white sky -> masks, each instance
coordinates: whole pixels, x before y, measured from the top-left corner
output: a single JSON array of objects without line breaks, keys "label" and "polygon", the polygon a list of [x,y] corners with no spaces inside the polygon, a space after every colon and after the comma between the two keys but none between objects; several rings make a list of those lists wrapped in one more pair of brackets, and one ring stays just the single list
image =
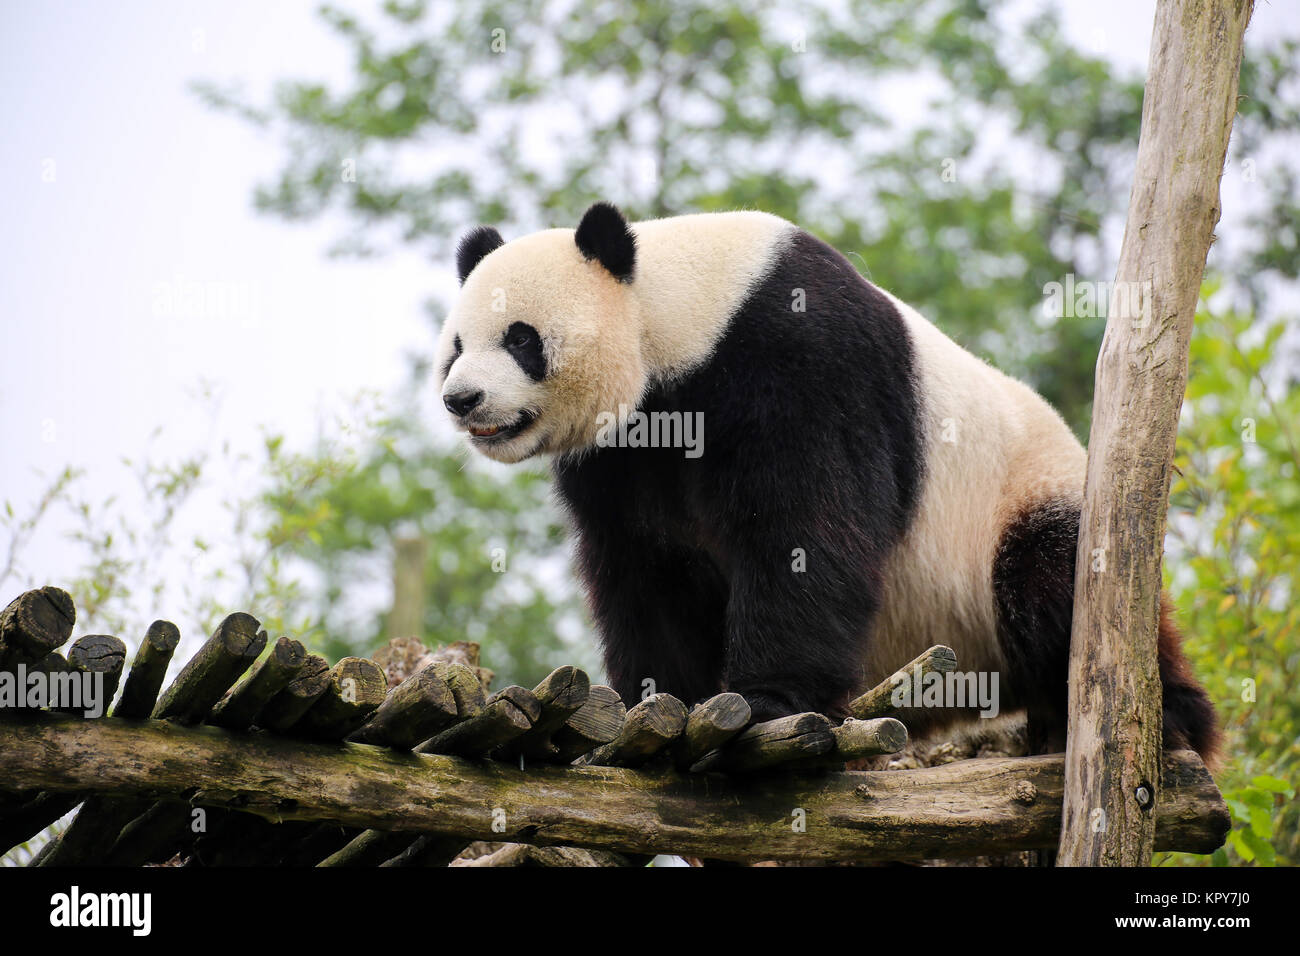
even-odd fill
[{"label": "white sky", "polygon": [[[123,480],[118,459],[141,454],[155,425],[167,424],[159,451],[191,449],[209,434],[189,395],[200,378],[214,381],[223,400],[216,434],[240,448],[257,447],[260,424],[310,438],[320,407],[365,388],[387,391],[403,378],[403,351],[430,343],[430,328],[419,307],[426,295],[455,288],[448,264],[423,262],[410,253],[362,263],[327,259],[322,251],[338,234],[337,223],[290,225],[252,210],[251,189],[280,168],[282,144],[202,105],[186,86],[194,79],[241,80],[256,99],[264,99],[273,79],[288,76],[342,81],[349,73],[345,49],[317,19],[315,2],[248,0],[141,0],[7,3],[0,6],[0,181],[5,185],[0,225],[0,437],[0,497],[23,507],[45,486],[37,471],[52,474],[70,462],[90,469],[90,485],[106,493]],[[1155,0],[1080,0],[1064,3],[1068,25],[1082,46],[1128,64],[1144,66]],[[156,293],[186,282],[210,283],[256,304],[251,315],[224,316],[218,308],[158,308]],[[58,582],[70,547],[51,531],[34,542],[25,562],[36,582]],[[1252,33],[1300,30],[1300,3],[1291,0],[1259,4]],[[42,180],[53,160],[54,182]],[[343,3],[366,11],[375,3]]]}]

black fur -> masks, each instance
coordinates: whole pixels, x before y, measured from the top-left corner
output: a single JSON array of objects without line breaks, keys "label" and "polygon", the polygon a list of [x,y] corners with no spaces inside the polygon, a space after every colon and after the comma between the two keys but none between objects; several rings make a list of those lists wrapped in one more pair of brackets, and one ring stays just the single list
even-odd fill
[{"label": "black fur", "polygon": [[[1032,508],[1012,521],[1003,534],[994,563],[993,581],[1000,639],[1009,670],[1002,703],[1005,708],[1026,707],[1032,751],[1058,752],[1064,749],[1068,707],[1068,661],[1080,512],[1077,505],[1057,503]],[[1158,662],[1163,690],[1163,743],[1167,749],[1190,747],[1210,761],[1219,742],[1214,710],[1207,695],[1193,677],[1181,650],[1181,638],[1173,622],[1169,602],[1162,597],[1158,630]]]},{"label": "black fur", "polygon": [[636,252],[634,236],[627,221],[616,207],[606,202],[599,202],[592,205],[585,213],[575,233],[575,241],[579,249],[588,260],[595,259],[619,281],[630,282],[634,276]]},{"label": "black fur", "polygon": [[533,326],[522,322],[514,322],[507,330],[503,339],[503,346],[525,373],[535,381],[541,381],[546,377],[548,365],[540,336]]},{"label": "black fur", "polygon": [[[641,410],[704,413],[703,457],[688,460],[680,448],[600,448],[556,461],[557,484],[579,534],[579,564],[603,643],[608,677],[629,705],[641,697],[645,681],[690,703],[727,688],[746,695],[758,720],[808,709],[838,715],[860,679],[865,637],[879,605],[883,562],[914,514],[922,476],[921,420],[911,341],[894,306],[826,244],[803,232],[739,309],[708,363],[681,381],[649,392]],[[805,290],[807,312],[791,311],[795,289]],[[794,571],[795,549],[803,549],[806,571]]]},{"label": "black fur", "polygon": [[457,247],[456,258],[459,281],[462,285],[477,264],[487,255],[504,244],[504,240],[495,228],[488,226],[478,226],[463,237]]}]

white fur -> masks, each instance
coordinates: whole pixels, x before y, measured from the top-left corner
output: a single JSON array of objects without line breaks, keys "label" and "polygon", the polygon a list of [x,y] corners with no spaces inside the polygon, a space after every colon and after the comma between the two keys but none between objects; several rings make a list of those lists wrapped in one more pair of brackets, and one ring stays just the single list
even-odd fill
[{"label": "white fur", "polygon": [[890,296],[903,318],[914,345],[923,402],[923,451],[927,469],[915,521],[889,562],[881,612],[872,638],[862,686],[871,686],[935,643],[953,646],[961,669],[1005,672],[1006,666],[997,638],[992,573],[996,548],[1005,525],[1029,507],[1053,501],[1078,501],[1082,493],[1086,453],[1059,415],[1035,392],[962,349],[913,308]]}]

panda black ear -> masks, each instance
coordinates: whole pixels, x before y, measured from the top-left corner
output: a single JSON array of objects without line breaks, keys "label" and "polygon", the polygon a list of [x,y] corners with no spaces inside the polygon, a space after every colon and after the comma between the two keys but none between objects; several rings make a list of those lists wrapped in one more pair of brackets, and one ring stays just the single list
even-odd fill
[{"label": "panda black ear", "polygon": [[595,259],[619,281],[630,282],[633,277],[636,253],[634,236],[628,223],[620,211],[612,204],[605,202],[597,202],[586,211],[575,233],[577,247],[588,260]]},{"label": "panda black ear", "polygon": [[463,237],[457,247],[456,259],[459,281],[462,286],[470,273],[484,257],[504,244],[504,240],[495,228],[488,226],[478,226]]}]

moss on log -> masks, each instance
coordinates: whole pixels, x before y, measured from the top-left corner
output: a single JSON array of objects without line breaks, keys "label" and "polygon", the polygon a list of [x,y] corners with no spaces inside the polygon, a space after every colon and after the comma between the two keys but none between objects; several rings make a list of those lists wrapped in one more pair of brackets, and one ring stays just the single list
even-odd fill
[{"label": "moss on log", "polygon": [[265,645],[267,635],[260,630],[259,622],[249,614],[237,612],[226,617],[159,699],[153,713],[154,718],[190,724],[204,720],[221,697],[252,664]]},{"label": "moss on log", "polygon": [[[404,753],[363,745],[300,742],[268,735],[240,736],[207,726],[187,727],[164,722],[135,723],[112,718],[93,721],[43,714],[0,719],[0,789],[21,780],[23,787],[68,792],[98,790],[124,796],[158,798],[193,792],[195,802],[241,810],[272,820],[330,820],[344,825],[396,831],[439,833],[463,839],[575,846],[634,853],[675,853],[720,859],[886,860],[965,856],[1054,847],[1058,839],[1063,789],[1062,756],[963,761],[912,771],[831,772],[804,779],[791,774],[736,777],[596,767],[531,766],[525,772],[510,764]],[[1182,751],[1165,754],[1164,795],[1156,810],[1156,847],[1207,853],[1223,843],[1229,824],[1227,808],[1196,754]],[[798,832],[789,821],[801,809],[807,832]]]},{"label": "moss on log", "polygon": [[208,722],[232,730],[245,730],[252,726],[264,706],[300,674],[308,659],[306,648],[299,642],[282,635],[266,655],[260,658],[246,676],[217,703],[208,718]]}]

